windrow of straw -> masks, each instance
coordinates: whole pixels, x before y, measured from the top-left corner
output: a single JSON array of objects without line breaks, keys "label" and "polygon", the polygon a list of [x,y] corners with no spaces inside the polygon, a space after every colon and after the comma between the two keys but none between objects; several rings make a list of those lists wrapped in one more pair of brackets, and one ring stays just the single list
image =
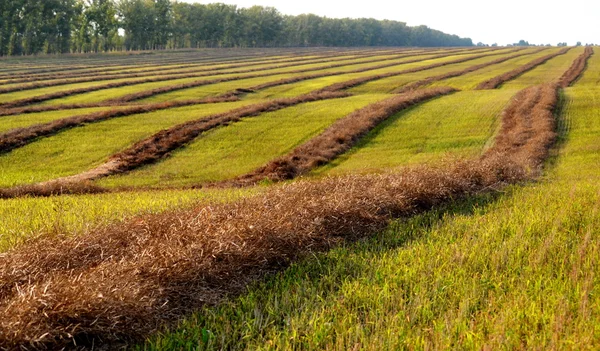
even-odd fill
[{"label": "windrow of straw", "polygon": [[[0,135],[0,152],[6,152],[25,145],[40,137],[52,135],[63,130],[95,122],[103,121],[111,118],[128,116],[134,114],[150,112],[158,110],[197,104],[233,101],[237,100],[239,95],[274,86],[288,84],[304,80],[337,74],[347,74],[348,72],[341,73],[328,73],[288,78],[249,88],[240,88],[213,98],[195,100],[175,101],[137,106],[116,110],[100,112],[84,115],[75,116],[42,124],[11,130]],[[137,99],[147,97],[176,89],[181,89],[181,86],[196,85],[197,81],[192,83],[160,88],[133,94],[98,105],[115,105]],[[385,64],[374,67],[370,67],[352,71],[353,73],[390,66]],[[42,106],[38,107],[28,108],[28,112],[39,112],[49,110]],[[210,81],[205,81],[203,83],[236,80],[238,77]],[[77,108],[91,106],[78,104]],[[56,106],[58,110],[63,106]],[[450,55],[446,53],[442,56]]]},{"label": "windrow of straw", "polygon": [[[175,65],[204,62],[205,63],[222,64],[230,62],[258,60],[264,60],[265,53],[261,51],[252,53],[244,52],[243,54],[230,51],[217,55],[213,54],[208,56],[186,53],[181,56],[169,57],[175,54],[171,52],[168,57],[150,58],[128,57],[116,60],[115,59],[107,60],[106,56],[97,60],[85,59],[77,60],[77,63],[71,62],[60,64],[55,60],[48,61],[52,68],[33,69],[21,72],[19,79],[26,78],[44,78],[45,76],[57,74],[61,72],[77,73],[77,71],[97,70],[97,72],[108,72],[117,70],[121,70],[125,67],[129,67],[138,68],[146,66],[167,65]],[[285,50],[278,53],[281,55],[287,55],[291,57],[303,54],[315,55],[318,54],[329,54],[329,52],[322,52],[311,50],[308,52],[298,52]],[[8,73],[0,73],[0,79],[10,78],[14,78],[14,70],[9,70]],[[277,52],[272,52],[268,55],[277,55]]]},{"label": "windrow of straw", "polygon": [[569,87],[571,85],[582,75],[585,70],[587,66],[588,59],[594,54],[594,49],[589,45],[580,56],[575,60],[571,66],[563,75],[559,80],[558,84],[563,88]]},{"label": "windrow of straw", "polygon": [[113,118],[129,116],[136,114],[148,113],[159,110],[198,104],[233,101],[237,100],[237,96],[232,95],[214,98],[209,98],[198,100],[176,101],[126,107],[121,109],[116,109],[69,117],[45,123],[19,128],[13,129],[4,133],[0,134],[0,153],[5,153],[28,144],[41,137],[46,137],[68,129]]},{"label": "windrow of straw", "polygon": [[[57,179],[45,182],[0,189],[0,198],[12,198],[24,196],[48,196],[66,194],[104,192],[102,188],[88,184],[81,185],[79,183],[130,170],[155,161],[167,155],[173,150],[182,146],[194,139],[203,132],[239,121],[243,118],[253,117],[265,112],[274,111],[308,102],[346,97],[350,94],[343,92],[325,92],[323,93],[311,93],[291,98],[283,98],[246,106],[226,112],[183,123],[157,133],[133,145],[129,148],[112,156],[108,162],[86,172],[72,176]],[[21,133],[9,136],[4,141],[0,136],[0,150],[8,151],[13,148],[23,145],[41,135],[47,135],[63,129],[73,127],[94,121],[137,113],[144,113],[171,107],[179,102],[170,102],[155,105],[151,111],[149,106],[142,106],[120,111],[99,112],[71,119],[64,119],[42,125],[38,128],[23,128]]]},{"label": "windrow of straw", "polygon": [[[91,77],[97,80],[115,79],[120,78],[137,77],[172,69],[182,69],[195,68],[195,70],[188,72],[181,72],[186,73],[208,71],[218,71],[260,65],[279,63],[283,64],[287,63],[311,61],[320,62],[327,62],[332,58],[337,58],[341,55],[338,53],[332,53],[325,55],[289,58],[287,57],[265,58],[259,61],[255,58],[244,60],[237,60],[233,59],[230,64],[228,61],[202,62],[190,61],[193,63],[181,64],[171,64],[159,66],[154,65],[149,68],[132,70],[127,70],[122,67],[103,69],[92,69],[81,72],[73,72],[58,74],[38,75],[33,77],[13,79],[4,82],[1,84],[13,84],[31,82],[36,82],[40,80],[44,80]],[[367,53],[362,53],[357,55],[348,54],[351,56],[342,60],[349,60],[354,59],[370,55]]]},{"label": "windrow of straw", "polygon": [[334,123],[322,133],[285,155],[270,162],[266,165],[248,174],[231,181],[224,182],[228,185],[245,185],[254,184],[265,179],[276,181],[286,180],[295,178],[331,161],[354,146],[358,141],[382,122],[400,111],[424,101],[440,96],[449,94],[457,90],[445,87],[427,89],[394,96],[388,99],[369,105],[350,114]]},{"label": "windrow of straw", "polygon": [[[178,74],[161,77],[156,76],[143,79],[122,81],[109,83],[102,85],[65,90],[2,103],[0,103],[0,109],[5,110],[65,97],[96,91],[148,83],[161,82],[178,79],[197,78],[205,76],[209,76],[229,74],[236,74],[236,72],[223,72],[219,73]],[[107,101],[108,104],[116,104],[133,101],[153,96],[159,94],[213,84],[245,79],[266,77],[283,74],[295,74],[331,68],[333,67],[324,67],[308,68],[283,72],[268,72],[223,78],[209,79],[201,80],[158,88],[140,92]],[[317,77],[324,77],[351,73],[355,73],[395,66],[397,65],[442,58],[454,55],[462,55],[473,54],[472,50],[462,50],[452,51],[430,57],[423,57],[420,53],[401,55],[405,57],[418,56],[415,60],[398,63],[391,63],[344,72],[326,72]],[[240,71],[242,72],[257,72],[262,71],[266,68],[256,68],[254,69]],[[483,57],[488,55],[482,55],[469,58],[467,60]],[[388,59],[374,59],[373,62],[384,61]],[[86,107],[96,106],[99,104],[91,104]],[[337,67],[347,65],[340,63]],[[291,64],[288,66],[294,66],[297,64]],[[493,52],[491,55],[498,54]]]},{"label": "windrow of straw", "polygon": [[393,92],[397,93],[402,93],[418,89],[431,83],[440,81],[446,79],[460,76],[497,64],[516,58],[523,56],[528,55],[534,54],[539,52],[545,50],[545,48],[541,48],[531,53],[520,53],[510,56],[503,57],[495,60],[477,65],[471,66],[465,69],[451,72],[427,78],[405,86],[398,89]]},{"label": "windrow of straw", "polygon": [[[351,80],[333,84],[322,89],[319,91],[338,91],[351,88],[369,82],[376,80],[381,79],[412,73],[428,70],[449,65],[456,64],[491,56],[505,54],[503,51],[499,53],[485,54],[461,58],[449,61],[431,64],[429,65],[407,69],[400,71],[386,73],[358,78]],[[516,49],[511,52],[518,51],[521,49]]]},{"label": "windrow of straw", "polygon": [[[59,80],[45,81],[36,81],[32,84],[22,85],[0,88],[0,94],[49,87],[81,83],[131,78],[140,78],[145,77],[177,79],[194,77],[215,76],[219,75],[249,73],[260,71],[298,66],[302,64],[313,64],[328,63],[332,61],[345,61],[358,59],[354,56],[347,58],[340,59],[333,55],[323,58],[301,58],[257,61],[235,64],[213,68],[200,64],[188,65],[189,70],[181,70],[187,66],[153,68],[150,70],[104,75],[91,74],[83,76],[74,75],[74,78],[68,78],[64,76],[53,77]],[[389,60],[418,54],[404,54],[402,55],[396,55],[384,59],[380,58],[365,62],[365,63]],[[174,68],[179,70],[175,72],[171,72],[159,73]],[[235,71],[226,71],[232,69],[239,68],[244,66],[244,69]],[[253,66],[261,66],[263,67],[246,68]]]},{"label": "windrow of straw", "polygon": [[498,87],[502,84],[519,76],[529,71],[553,58],[557,56],[562,55],[568,52],[572,48],[564,48],[559,51],[555,53],[551,54],[535,59],[528,63],[511,71],[505,73],[495,77],[483,82],[476,87],[477,90],[494,89]]},{"label": "windrow of straw", "polygon": [[554,108],[558,100],[558,85],[544,85],[527,89],[518,94],[503,117],[503,127],[495,145],[481,158],[436,168],[418,167],[394,174],[331,178],[318,181],[303,181],[273,188],[262,195],[231,203],[145,216],[120,224],[98,229],[88,235],[71,237],[67,233],[49,238],[39,238],[0,256],[0,316],[0,345],[6,349],[81,347],[90,346],[116,347],[124,342],[138,341],[165,325],[172,325],[195,309],[241,290],[248,282],[285,266],[312,251],[326,250],[339,243],[371,235],[385,228],[391,219],[410,215],[456,198],[528,179],[536,174],[554,139]]},{"label": "windrow of straw", "polygon": [[[247,89],[253,91],[281,85],[319,78],[341,75],[360,73],[372,70],[380,69],[428,60],[432,60],[460,54],[471,54],[471,50],[456,50],[454,51],[447,51],[442,54],[428,57],[424,57],[422,53],[399,55],[393,58],[380,58],[362,62],[359,64],[364,64],[389,61],[405,57],[410,57],[417,56],[412,60],[404,61],[400,63],[395,62],[366,67],[340,72],[325,72],[308,75],[286,78],[263,84]],[[210,84],[205,81],[195,81],[181,84],[163,87],[131,94],[110,100],[109,102],[119,104],[138,100],[170,92],[187,89]],[[303,73],[347,66],[347,63],[339,63],[321,67],[295,70],[286,72],[267,73],[250,76],[243,78],[257,78],[283,74],[294,74]],[[236,77],[231,79],[224,79],[222,82],[242,79]],[[495,55],[493,53],[488,55]]]}]

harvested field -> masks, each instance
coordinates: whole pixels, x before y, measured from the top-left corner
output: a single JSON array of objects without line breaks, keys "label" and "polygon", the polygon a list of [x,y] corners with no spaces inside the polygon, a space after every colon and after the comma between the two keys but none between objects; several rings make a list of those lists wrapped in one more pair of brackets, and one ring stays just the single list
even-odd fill
[{"label": "harvested field", "polygon": [[[598,128],[600,60],[592,48],[509,48],[363,49],[302,48],[168,51],[145,55],[46,56],[3,60],[0,72],[0,184],[0,349],[104,349],[185,350],[310,349],[594,349],[600,346],[593,326],[600,323],[598,243],[599,171]],[[477,85],[495,78],[494,88],[478,90]]]},{"label": "harvested field", "polygon": [[[195,185],[228,180],[249,172],[284,154],[300,144],[309,140],[336,121],[353,111],[388,97],[387,95],[361,95],[332,101],[328,100],[307,103],[277,111],[265,113],[252,119],[243,120],[225,128],[219,128],[206,133],[180,150],[173,152],[169,158],[154,165],[150,165],[122,175],[113,176],[99,182],[100,185],[110,187],[127,187],[136,186],[168,187],[187,185]],[[196,163],[204,164],[202,168],[195,167]]]},{"label": "harvested field", "polygon": [[561,50],[551,54],[546,55],[529,62],[526,64],[511,71],[481,83],[477,87],[477,89],[494,89],[506,82],[512,80],[537,67],[558,56],[566,54],[572,48],[565,48]]},{"label": "harvested field", "polygon": [[478,155],[496,132],[502,111],[514,94],[510,92],[486,92],[471,91],[457,93],[436,100],[415,109],[409,109],[393,116],[369,134],[353,148],[330,164],[316,170],[314,174],[345,174],[357,172],[382,172],[403,166],[440,161],[445,158],[460,157],[472,157]]},{"label": "harvested field", "polygon": [[512,80],[505,83],[500,86],[501,89],[511,89],[516,90],[523,89],[529,86],[556,81],[567,72],[574,62],[578,60],[584,51],[584,47],[576,47],[563,54],[549,60]]},{"label": "harvested field", "polygon": [[[524,179],[532,168],[537,169],[552,142],[554,119],[550,111],[558,101],[556,86],[534,88],[522,93],[527,111],[525,115],[508,113],[503,129],[508,137],[498,140],[481,161],[459,164],[445,171],[422,168],[399,175],[331,180],[294,185],[271,191],[266,196],[215,207],[209,212],[195,212],[148,217],[141,221],[109,228],[107,232],[100,232],[74,239],[64,238],[41,240],[27,246],[25,251],[15,250],[4,258],[0,271],[2,278],[0,310],[11,307],[10,318],[2,321],[0,339],[7,347],[32,342],[40,345],[69,345],[74,339],[79,345],[92,344],[96,335],[106,342],[138,338],[157,328],[166,316],[174,316],[191,306],[200,306],[220,298],[225,291],[239,289],[241,282],[297,258],[301,247],[323,250],[342,240],[352,240],[383,229],[390,217],[405,215],[428,208],[452,196],[461,196],[504,182],[513,182]],[[63,284],[76,270],[79,277],[76,284]],[[516,99],[512,110],[523,112],[522,100]],[[225,224],[230,230],[214,236],[213,228],[222,228]],[[52,296],[53,303],[40,305],[42,296]],[[264,220],[266,213],[274,217],[273,226]],[[31,291],[27,298],[19,297],[19,290]],[[132,270],[142,272],[137,280],[132,280]],[[280,223],[289,223],[284,235]],[[126,240],[135,231],[137,241]],[[177,240],[165,240],[176,232]],[[52,313],[56,318],[45,318],[46,313]],[[35,286],[47,286],[42,291]],[[17,289],[19,282],[27,282]],[[51,249],[61,247],[60,252]]]}]

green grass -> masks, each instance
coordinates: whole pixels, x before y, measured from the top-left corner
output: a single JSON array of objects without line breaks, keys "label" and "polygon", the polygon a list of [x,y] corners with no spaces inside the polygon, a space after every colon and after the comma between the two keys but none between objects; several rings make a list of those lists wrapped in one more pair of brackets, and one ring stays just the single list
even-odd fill
[{"label": "green grass", "polygon": [[[526,64],[534,59],[545,56],[555,51],[559,50],[555,48],[551,48],[537,53],[524,56],[509,60],[499,64],[491,66],[460,76],[443,80],[438,82],[433,83],[429,86],[449,86],[461,90],[473,90],[481,83]],[[531,52],[537,49],[527,49],[527,52]]]},{"label": "green grass", "polygon": [[161,130],[183,122],[196,119],[213,114],[225,112],[233,108],[249,104],[248,102],[229,103],[198,105],[157,111],[150,113],[117,118],[68,130],[50,137],[44,138],[6,154],[0,156],[0,187],[36,182],[79,173],[100,164],[113,154],[129,146],[133,143]]},{"label": "green grass", "polygon": [[[242,87],[249,87],[254,85],[304,74],[298,73],[296,74],[284,73],[302,68],[317,67],[324,67],[328,65],[321,63],[292,67],[272,69],[266,69],[259,72],[255,72],[240,74],[227,74],[223,75],[181,79],[159,82],[138,84],[124,87],[107,89],[100,91],[86,93],[60,99],[56,99],[42,104],[51,104],[95,103],[142,91],[201,80],[206,80],[233,77],[242,77],[255,75],[268,72],[273,73],[281,72],[281,74],[268,77],[245,79],[222,83],[212,84],[196,88],[192,88],[159,95],[142,100],[144,102],[154,102],[180,99],[201,98],[221,94]],[[359,64],[350,64],[346,66],[333,69],[325,69],[320,71],[327,72],[343,72],[350,69],[356,69],[375,66],[383,63],[363,63]],[[415,58],[405,58],[386,62],[391,63],[396,62],[401,63]],[[319,71],[314,71],[305,74],[313,74]],[[428,57],[431,55],[427,55],[423,57]]]},{"label": "green grass", "polygon": [[128,81],[132,79],[127,78],[125,79],[118,79],[106,81],[92,82],[79,83],[66,85],[62,86],[58,86],[29,90],[13,92],[12,93],[0,94],[0,103],[5,103],[28,98],[35,96],[39,96],[74,89],[85,88],[95,86],[99,86],[111,83]]},{"label": "green grass", "polygon": [[428,60],[379,69],[364,72],[347,74],[335,76],[313,79],[296,83],[278,86],[262,90],[254,94],[248,95],[248,98],[264,98],[287,97],[301,95],[319,89],[323,88],[329,85],[369,76],[400,71],[413,68],[427,66],[435,63],[451,61],[464,57],[474,56],[479,54],[459,55],[461,56],[454,55],[443,58]]},{"label": "green grass", "polygon": [[25,114],[10,116],[4,116],[0,117],[0,133],[16,128],[26,127],[37,124],[50,122],[56,120],[81,115],[89,114],[95,112],[116,109],[118,107],[102,107],[100,108],[90,108],[41,112],[37,113]]},{"label": "green grass", "polygon": [[584,74],[576,83],[576,87],[586,87],[590,86],[594,87],[600,85],[600,47],[594,47],[594,54],[589,58],[587,68]]},{"label": "green grass", "polygon": [[461,157],[477,155],[496,130],[499,115],[514,93],[507,91],[465,91],[432,100],[397,114],[380,125],[351,150],[329,164],[312,172],[317,175],[362,172],[381,172],[398,167],[419,163],[438,161],[446,157]]},{"label": "green grass", "polygon": [[231,201],[257,193],[260,189],[187,190],[173,190],[138,192],[129,192],[74,196],[69,195],[45,198],[20,198],[0,201],[0,253],[39,235],[61,233],[82,234],[98,227],[120,222],[135,216],[161,212],[172,209],[179,209],[193,206],[199,203],[205,204],[210,203]]},{"label": "green grass", "polygon": [[[355,93],[389,93],[407,84],[421,80],[455,71],[459,71],[473,66],[493,61],[502,57],[502,55],[492,55],[494,56],[485,57],[461,63],[444,66],[424,71],[400,75],[374,81],[349,89],[350,92]],[[515,54],[510,52],[507,56]]]},{"label": "green grass", "polygon": [[[317,70],[304,73],[297,73],[293,74],[285,73],[273,76],[239,80],[186,89],[158,95],[148,98],[139,101],[144,103],[153,102],[171,101],[171,100],[199,98],[217,95],[240,88],[247,88],[269,82],[277,81],[281,79],[320,73],[342,73],[351,70],[373,67],[385,64],[397,63],[399,65],[407,61],[414,60],[415,57],[404,58],[393,60],[370,63],[359,63],[362,61],[378,58],[383,58],[383,56],[365,58],[354,63],[350,62],[346,65],[340,67],[327,69]],[[335,60],[325,64],[300,65],[283,69],[269,70],[269,72],[285,72],[318,67],[325,67],[331,64],[335,64]],[[432,55],[423,55],[423,57],[434,56]]]},{"label": "green grass", "polygon": [[[240,73],[220,74],[222,73],[243,70],[243,67],[239,68],[220,71],[218,75],[191,78],[175,79],[160,82],[144,83],[122,87],[105,89],[98,91],[79,94],[63,98],[51,100],[41,104],[44,105],[67,104],[90,103],[96,103],[130,94],[157,88],[203,80],[207,80],[234,77],[241,77],[257,75],[263,73],[275,73],[279,72],[282,74],[269,77],[252,79],[252,82],[256,81],[257,83],[249,83],[250,85],[263,83],[267,81],[277,80],[294,76],[286,72],[306,68],[324,67],[328,65],[327,63],[313,64],[299,64],[295,67],[279,68],[268,68],[279,64],[268,63],[264,65],[260,65],[249,67],[255,69],[262,67],[266,68],[260,71],[247,73]],[[240,81],[217,84],[212,84],[207,86],[179,91],[169,94],[164,94],[144,100],[142,102],[153,102],[170,100],[174,97],[187,99],[194,98],[200,98],[224,93],[233,89],[245,86],[241,80]],[[366,64],[348,65],[351,67],[375,66],[377,63]],[[144,78],[132,78],[129,80],[140,80]],[[409,59],[399,59],[398,63]],[[332,59],[332,63],[335,63],[336,59]],[[341,68],[337,71],[344,71]],[[385,57],[385,55],[375,57]]]},{"label": "green grass", "polygon": [[584,47],[578,47],[570,50],[565,54],[558,56],[514,79],[501,85],[500,89],[523,89],[529,86],[540,84],[553,81],[559,79],[563,73],[567,71],[575,59],[583,53]]},{"label": "green grass", "polygon": [[148,166],[125,175],[116,176],[100,181],[100,185],[109,186],[172,186],[193,184],[230,179],[249,172],[290,151],[295,147],[315,136],[336,120],[345,116],[357,109],[389,97],[386,95],[363,95],[341,99],[329,100],[307,103],[247,119],[229,126],[209,131],[182,149],[172,153],[171,157],[157,164]]},{"label": "green grass", "polygon": [[[599,90],[574,87],[567,90],[561,120],[562,137],[559,151],[544,177],[538,182],[510,187],[501,193],[477,196],[409,219],[396,221],[385,231],[366,241],[346,245],[326,253],[311,256],[263,282],[250,287],[247,292],[216,307],[208,307],[182,323],[178,328],[155,336],[142,348],[148,350],[176,349],[181,350],[225,349],[238,350],[339,350],[358,349],[365,350],[414,349],[499,350],[528,349],[597,350],[600,346],[600,261],[598,257],[600,253],[600,187],[597,180],[600,169],[597,149],[584,147],[600,137]],[[582,169],[573,174],[573,166]]]}]

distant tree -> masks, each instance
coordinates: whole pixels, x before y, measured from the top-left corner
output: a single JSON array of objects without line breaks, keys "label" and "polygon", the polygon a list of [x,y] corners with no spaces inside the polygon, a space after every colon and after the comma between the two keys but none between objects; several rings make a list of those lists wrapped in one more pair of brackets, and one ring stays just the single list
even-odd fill
[{"label": "distant tree", "polygon": [[559,47],[563,47],[567,46],[567,43],[565,42],[560,42],[556,45]]},{"label": "distant tree", "polygon": [[576,46],[582,46],[582,44],[579,40],[576,44]]},{"label": "distant tree", "polygon": [[494,43],[490,46],[495,47],[499,46],[498,45],[497,43]]},{"label": "distant tree", "polygon": [[514,44],[514,46],[531,46],[529,42],[524,40],[520,40],[519,42]]},{"label": "distant tree", "polygon": [[88,22],[92,28],[93,42],[93,47],[95,52],[104,51],[108,51],[113,48],[113,44],[111,40],[118,29],[117,17],[117,11],[115,3],[111,0],[88,0],[88,6],[85,11]]},{"label": "distant tree", "polygon": [[[219,3],[204,4],[180,2],[176,0],[0,0],[0,56],[47,53],[86,52],[95,51],[160,49],[169,48],[230,47],[305,46],[419,46],[424,47],[473,46],[472,40],[444,33],[425,26],[409,27],[403,22],[365,18],[353,19],[349,18],[335,19],[310,14],[295,16],[283,16],[276,8],[259,6],[245,8]],[[479,46],[488,46],[480,41]]]}]

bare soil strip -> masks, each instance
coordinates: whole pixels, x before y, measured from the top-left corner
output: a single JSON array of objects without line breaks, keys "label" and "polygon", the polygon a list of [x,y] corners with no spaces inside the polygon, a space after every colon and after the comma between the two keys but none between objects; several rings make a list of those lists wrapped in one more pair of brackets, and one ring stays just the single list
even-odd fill
[{"label": "bare soil strip", "polygon": [[534,60],[526,64],[511,71],[490,79],[480,84],[476,88],[477,90],[494,89],[498,87],[502,84],[510,80],[514,79],[523,74],[531,70],[553,58],[557,56],[562,55],[568,52],[572,48],[565,48],[557,52]]},{"label": "bare soil strip", "polygon": [[265,179],[279,181],[293,179],[331,161],[351,148],[362,138],[382,122],[404,109],[430,99],[455,92],[455,89],[446,87],[421,90],[395,96],[386,100],[369,105],[350,114],[334,123],[322,133],[287,154],[248,174],[231,181],[222,183],[230,186],[247,185],[252,185]]},{"label": "bare soil strip", "polygon": [[572,65],[563,75],[559,80],[558,83],[563,89],[570,86],[581,77],[587,66],[588,59],[594,54],[594,49],[589,45],[580,56],[574,61]]},{"label": "bare soil strip", "polygon": [[138,341],[165,325],[173,325],[194,310],[241,291],[248,282],[285,267],[291,262],[314,251],[326,250],[343,242],[371,235],[384,229],[391,219],[410,215],[461,197],[529,179],[536,175],[555,138],[553,110],[558,102],[558,86],[550,84],[528,88],[519,93],[504,114],[502,130],[494,145],[481,158],[438,168],[418,167],[394,174],[333,178],[310,182],[306,181],[275,187],[263,195],[229,204],[206,206],[187,211],[177,211],[137,218],[126,223],[98,229],[87,235],[76,237],[65,235],[37,239],[0,256],[0,316],[0,345],[8,349],[111,346]]}]

